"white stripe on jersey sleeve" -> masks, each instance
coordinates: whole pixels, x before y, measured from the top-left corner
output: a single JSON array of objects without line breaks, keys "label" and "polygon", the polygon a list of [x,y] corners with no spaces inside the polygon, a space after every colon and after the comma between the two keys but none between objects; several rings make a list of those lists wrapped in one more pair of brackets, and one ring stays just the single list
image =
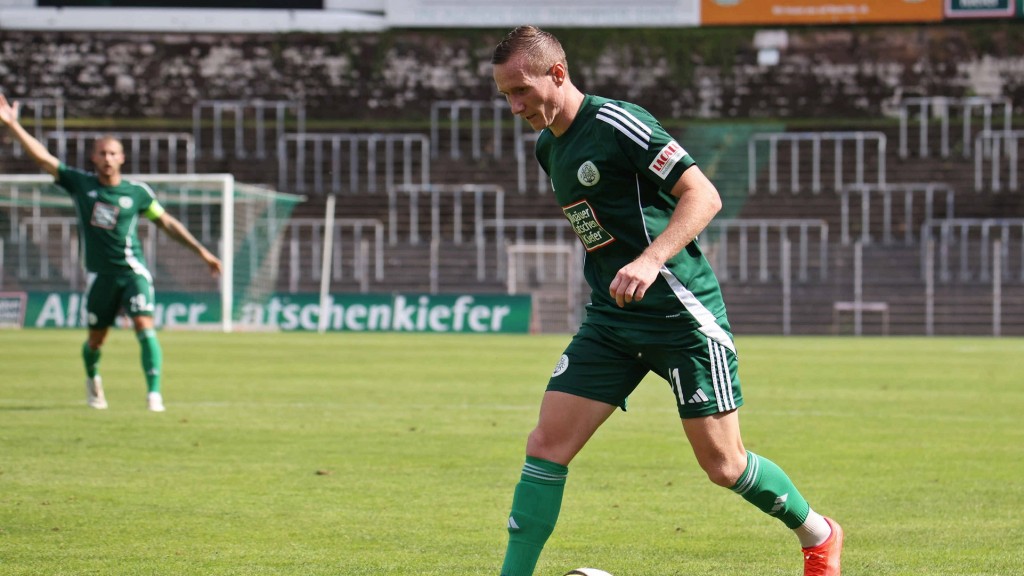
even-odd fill
[{"label": "white stripe on jersey sleeve", "polygon": [[649,140],[649,137],[652,131],[648,126],[625,109],[612,103],[607,103],[601,107],[629,122],[640,132],[644,138]]},{"label": "white stripe on jersey sleeve", "polygon": [[636,143],[646,151],[649,147],[651,130],[641,122],[622,108],[609,104],[605,104],[597,113],[596,118],[613,126]]},{"label": "white stripe on jersey sleeve", "polygon": [[145,182],[132,180],[128,180],[128,183],[134,185],[138,186],[146,191],[149,195],[155,199],[156,195],[152,188]]}]

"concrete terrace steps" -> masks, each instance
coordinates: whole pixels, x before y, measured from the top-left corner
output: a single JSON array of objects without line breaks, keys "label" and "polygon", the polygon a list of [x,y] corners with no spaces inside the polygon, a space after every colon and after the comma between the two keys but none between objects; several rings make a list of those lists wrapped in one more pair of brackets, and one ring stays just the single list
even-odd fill
[{"label": "concrete terrace steps", "polygon": [[[817,194],[810,191],[810,165],[802,162],[799,177],[804,186],[795,194],[784,188],[773,194],[759,188],[754,194],[724,188],[730,179],[721,179],[728,215],[741,218],[818,218],[830,223],[828,279],[817,280],[817,268],[812,265],[810,281],[793,285],[792,333],[825,334],[833,332],[833,303],[853,300],[852,246],[840,244],[841,204],[837,192],[827,187]],[[489,269],[486,281],[476,280],[476,249],[472,244],[472,217],[463,222],[464,245],[452,242],[451,208],[442,209],[442,240],[437,278],[431,282],[429,236],[424,218],[429,214],[429,203],[421,199],[420,233],[423,242],[415,246],[408,241],[409,223],[405,206],[400,206],[398,245],[385,245],[385,280],[367,282],[370,292],[426,292],[435,287],[440,291],[503,292],[505,288]],[[882,245],[880,203],[873,201],[870,229],[875,241],[865,246],[864,300],[888,303],[891,334],[923,334],[925,309],[918,246]],[[946,182],[956,191],[955,215],[959,217],[1024,217],[1024,192],[974,192],[973,162],[954,153],[951,158],[918,158],[913,144],[909,158],[898,158],[898,131],[893,125],[880,128],[888,136],[887,182]],[[516,165],[509,144],[506,159],[453,159],[442,153],[431,162],[431,181],[442,184],[498,184],[505,188],[504,218],[562,218],[561,211],[550,193],[539,193],[532,187],[534,168],[529,172],[530,191],[518,192]],[[722,283],[736,333],[780,333],[782,316],[781,289],[776,272],[779,262],[778,237],[770,234],[767,255],[773,278],[763,283],[754,276],[742,283],[733,275]],[[936,289],[936,334],[991,334],[991,286],[980,282],[937,284]],[[199,172],[232,172],[239,182],[263,183],[275,188],[278,177],[276,157],[217,160],[203,154],[196,165]],[[388,223],[388,196],[382,187],[375,193],[346,193],[337,195],[337,217],[377,218]],[[1003,334],[1024,333],[1024,289],[1017,278],[1004,279]],[[564,312],[553,298],[540,295],[541,329],[548,330]],[[296,217],[323,218],[324,195],[310,193],[307,201],[295,208]],[[6,173],[37,173],[31,162],[0,154],[0,168]],[[359,291],[365,286],[348,272],[331,288],[341,291]],[[863,314],[864,334],[880,333],[880,316],[874,312]],[[850,233],[855,240],[861,230],[859,204],[851,201]],[[823,150],[822,183],[831,182],[832,171],[830,150]],[[320,285],[309,276],[300,283],[301,291],[317,291]],[[843,313],[839,332],[850,333],[851,314]],[[916,213],[911,225],[914,240],[924,212]],[[788,170],[784,147],[780,147],[780,171]],[[932,132],[933,152],[938,150],[938,134]],[[730,259],[736,258],[736,244],[730,245]],[[493,246],[488,245],[487,259],[494,260]],[[284,278],[280,278],[279,289],[288,286]],[[865,169],[873,175],[871,163]]]}]

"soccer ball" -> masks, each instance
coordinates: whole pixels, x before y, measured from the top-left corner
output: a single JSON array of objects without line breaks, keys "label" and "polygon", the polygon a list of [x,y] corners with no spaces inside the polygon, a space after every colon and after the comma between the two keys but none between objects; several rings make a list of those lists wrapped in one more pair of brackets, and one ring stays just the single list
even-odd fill
[{"label": "soccer ball", "polygon": [[614,576],[609,573],[605,571],[599,569],[593,568],[578,568],[566,573],[565,576]]}]

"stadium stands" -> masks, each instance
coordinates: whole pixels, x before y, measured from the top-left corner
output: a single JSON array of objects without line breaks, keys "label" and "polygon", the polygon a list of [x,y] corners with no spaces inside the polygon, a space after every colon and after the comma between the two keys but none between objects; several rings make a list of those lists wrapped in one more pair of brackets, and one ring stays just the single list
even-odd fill
[{"label": "stadium stands", "polygon": [[[765,159],[731,157],[737,147],[721,149],[725,159],[697,155],[703,165],[712,167],[725,182],[719,185],[732,203],[732,212],[714,224],[703,238],[709,256],[719,268],[734,321],[743,324],[747,332],[812,334],[861,333],[921,334],[990,333],[993,328],[991,275],[942,276],[952,236],[931,224],[957,217],[988,218],[1021,213],[1019,197],[990,190],[975,193],[970,158],[910,155],[903,159],[885,142],[898,140],[900,127],[888,124],[879,130],[858,132],[824,126],[812,131],[782,132],[775,140],[787,142],[771,154],[777,176],[772,193],[772,165]],[[361,178],[363,191],[338,193],[337,215],[372,218],[387,223],[383,281],[369,283],[369,290],[506,291],[502,243],[574,244],[556,223],[562,216],[547,191],[523,185],[523,168],[535,171],[527,133],[506,117],[500,131],[489,123],[494,103],[481,102],[478,115],[451,114],[448,125],[440,121],[430,129],[441,150],[431,149],[429,161],[418,147],[411,156],[430,166],[397,164],[385,170]],[[1002,316],[1012,319],[1021,294],[1019,229],[1006,225],[986,234],[982,223],[962,234],[976,246],[966,260],[982,268],[992,249],[980,247],[996,236],[1004,240]],[[510,190],[495,197],[494,205],[461,205],[450,192],[444,204],[438,191],[492,185]],[[936,241],[934,303],[926,306],[923,247],[934,228]],[[745,174],[750,164],[759,165],[754,191],[735,192],[735,172]],[[855,249],[862,248],[861,293],[855,300]],[[429,173],[429,184],[403,185],[399,175]],[[314,193],[302,212],[307,215],[321,211],[323,196]],[[409,137],[407,133],[362,135],[367,142]],[[945,136],[940,130],[931,131],[932,146],[938,151]],[[762,132],[747,139],[740,150],[766,140]],[[559,309],[549,314],[549,325],[562,325]],[[1004,320],[1002,333],[1024,329]],[[854,327],[854,307],[865,312]],[[813,158],[815,143],[827,142]],[[789,267],[788,289],[783,280],[785,266]],[[288,288],[312,289],[301,282]],[[360,158],[359,170],[371,164]],[[783,255],[783,238],[791,253]]]},{"label": "stadium stands", "polygon": [[[1017,183],[1019,134],[1008,124],[993,124],[991,110],[972,122],[971,105],[987,111],[980,101],[948,101],[944,110],[964,106],[963,116],[942,115],[937,125],[919,129],[907,111],[925,101],[907,102],[898,122],[874,122],[869,131],[825,124],[791,130],[731,123],[674,130],[720,188],[727,207],[701,240],[720,273],[733,321],[747,333],[1013,334],[1024,333],[1024,227],[1014,218],[1024,213]],[[282,191],[307,194],[310,199],[296,210],[280,254],[278,290],[289,292],[315,292],[320,285],[319,253],[326,196],[335,195],[337,226],[331,288],[336,291],[454,291],[503,292],[509,289],[507,245],[574,245],[532,156],[533,135],[511,117],[501,101],[438,101],[431,107],[430,130],[416,127],[337,133],[310,129],[300,103],[202,100],[195,105],[192,134],[147,130],[114,132],[125,141],[132,172],[230,172],[241,182],[269,184]],[[87,141],[102,131],[36,130],[72,163],[84,164]],[[24,249],[46,252],[74,248],[71,239],[20,247],[8,238],[3,261],[13,267]],[[543,292],[561,302],[543,324],[565,328],[564,278]],[[70,238],[69,224],[35,219],[34,238]],[[59,102],[37,102],[33,126],[61,121]],[[25,157],[0,153],[0,166],[6,172],[33,172]],[[70,287],[80,280],[64,261],[54,260],[53,275]],[[552,265],[536,257],[536,269],[523,273],[538,279]],[[557,266],[572,266],[561,253]]]}]

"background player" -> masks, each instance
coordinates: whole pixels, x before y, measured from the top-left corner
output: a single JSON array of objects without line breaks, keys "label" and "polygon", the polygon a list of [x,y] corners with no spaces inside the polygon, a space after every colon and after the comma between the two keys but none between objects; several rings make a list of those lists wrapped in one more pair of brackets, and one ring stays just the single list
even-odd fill
[{"label": "background player", "polygon": [[744,450],[737,413],[742,402],[737,357],[718,281],[695,239],[722,207],[718,192],[687,153],[647,111],[633,104],[581,93],[571,82],[565,52],[556,37],[532,26],[514,28],[493,50],[494,81],[514,112],[541,133],[536,144],[536,157],[551,180],[555,197],[587,250],[583,271],[592,291],[587,317],[555,368],[542,401],[538,424],[528,437],[524,469],[515,490],[508,526],[510,537],[501,575],[530,576],[557,520],[569,464],[603,422],[617,409],[650,370],[665,378],[671,386],[686,435],[699,463],[712,482],[735,492],[794,531],[804,551],[805,576],[839,576],[843,532],[838,524],[814,512],[783,470],[768,459]]},{"label": "background player", "polygon": [[122,179],[121,169],[125,161],[123,146],[117,139],[106,136],[95,141],[91,158],[95,166],[95,174],[65,166],[21,126],[18,120],[18,102],[11,104],[0,93],[0,123],[6,125],[39,167],[54,177],[57,184],[68,192],[76,208],[88,279],[85,299],[89,335],[81,350],[86,372],[87,405],[97,409],[108,408],[98,368],[102,345],[119,312],[123,310],[130,316],[141,347],[141,359],[147,386],[147,405],[150,411],[161,412],[165,410],[161,390],[162,352],[153,323],[154,295],[152,277],[146,266],[137,232],[139,215],[144,215],[170,236],[199,255],[216,277],[221,271],[221,261],[199,243],[179,221],[164,210],[147,184]]}]

